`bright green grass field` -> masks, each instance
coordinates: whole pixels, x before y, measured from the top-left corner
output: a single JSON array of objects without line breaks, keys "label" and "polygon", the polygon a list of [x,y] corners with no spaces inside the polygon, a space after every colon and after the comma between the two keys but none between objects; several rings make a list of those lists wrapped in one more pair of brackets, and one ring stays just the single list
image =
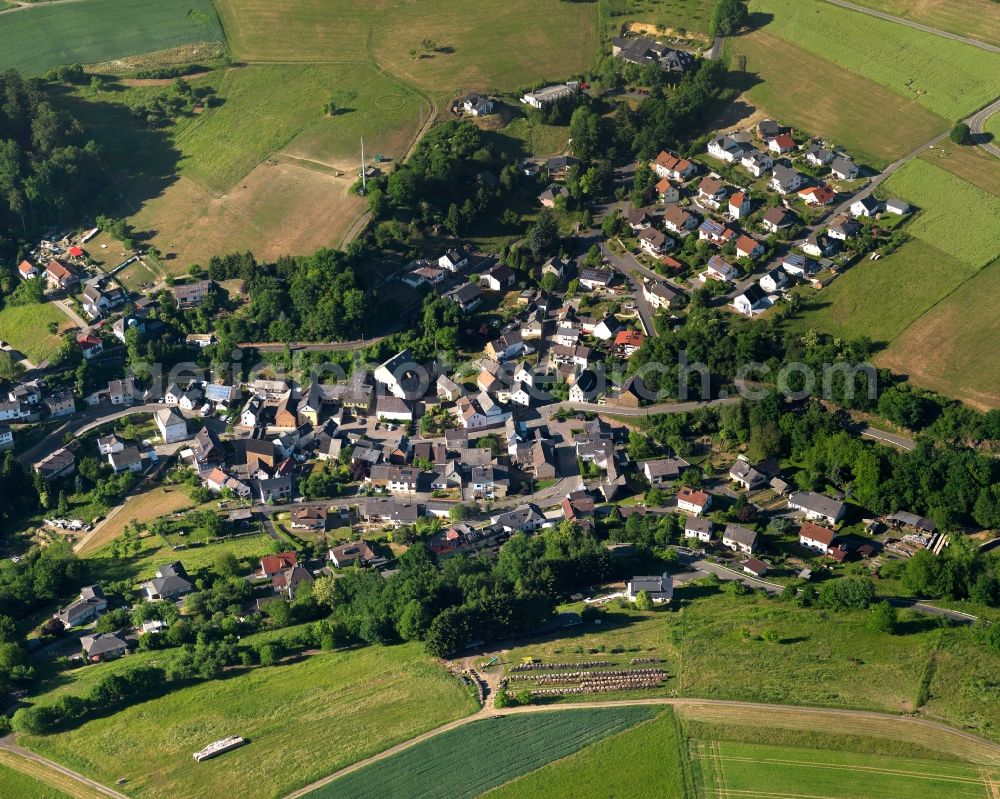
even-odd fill
[{"label": "bright green grass field", "polygon": [[10,767],[0,764],[0,795],[6,799],[69,799],[68,795]]},{"label": "bright green grass field", "polygon": [[648,23],[699,33],[707,34],[715,0],[602,0],[612,12],[625,12],[624,16],[610,17],[614,23],[624,20]]},{"label": "bright green grass field", "polygon": [[702,771],[709,795],[751,797],[823,797],[827,799],[910,799],[917,796],[923,799],[981,799],[991,796],[981,766],[960,764],[824,750],[816,751],[788,747],[720,741],[702,742]]},{"label": "bright green grass field", "polygon": [[868,7],[946,31],[1000,45],[1000,17],[992,0],[853,0],[854,4]]},{"label": "bright green grass field", "polygon": [[989,103],[1000,94],[1000,56],[975,47],[838,7],[819,0],[752,0],[750,11],[774,16],[763,29],[806,49],[816,52],[848,69],[883,85],[949,119],[958,119]]},{"label": "bright green grass field", "polygon": [[995,260],[1000,254],[1000,197],[989,193],[922,159],[914,159],[893,174],[881,189],[886,196],[900,196],[920,210],[918,215],[908,226],[908,232],[969,265],[978,269]]},{"label": "bright green grass field", "polygon": [[22,353],[30,360],[36,364],[52,355],[60,345],[59,336],[48,333],[48,324],[55,321],[62,330],[71,326],[70,320],[60,309],[50,302],[21,306],[9,306],[0,310],[0,338]]},{"label": "bright green grass field", "polygon": [[[179,124],[172,139],[181,153],[180,171],[214,193],[222,194],[270,154],[290,144],[290,153],[322,161],[360,161],[360,136],[373,154],[383,142],[387,151],[400,155],[419,125],[424,102],[419,96],[367,65],[280,65],[260,64],[216,73],[210,79],[223,103]],[[334,96],[340,97],[342,111],[332,118],[325,114],[324,105]]]},{"label": "bright green grass field", "polygon": [[[271,799],[411,737],[474,711],[475,702],[461,684],[423,653],[420,644],[339,652],[323,652],[287,665],[256,669],[225,679],[196,684],[87,723],[74,730],[48,736],[22,736],[18,742],[108,785],[125,776],[129,793],[141,799],[169,799],[203,797],[239,797],[243,799]],[[235,733],[249,738],[250,744],[209,762],[195,763],[191,754],[213,740]]]},{"label": "bright green grass field", "polygon": [[41,3],[37,6],[5,15],[0,22],[0,62],[4,69],[15,68],[27,76],[35,76],[54,66],[72,63],[88,64],[200,42],[223,40],[223,33],[211,0],[82,0],[74,3]]},{"label": "bright green grass field", "polygon": [[591,745],[570,756],[552,763],[485,794],[490,799],[578,799],[582,797],[599,797],[603,799],[630,799],[641,796],[660,797],[685,797],[686,742],[681,734],[672,711],[668,708],[654,719]]},{"label": "bright green grass field", "polygon": [[992,134],[994,143],[1000,143],[1000,111],[987,119],[986,123],[984,125],[984,130],[988,133]]},{"label": "bright green grass field", "polygon": [[807,299],[793,325],[797,329],[811,329],[840,337],[855,338],[866,336],[874,341],[890,342],[902,333],[925,312],[975,274],[977,270],[920,239],[913,239],[888,256],[874,262],[867,259],[858,262],[827,287],[817,292],[806,288]]},{"label": "bright green grass field", "polygon": [[517,715],[475,722],[434,737],[381,761],[362,768],[306,795],[311,799],[469,799],[553,761],[571,754],[596,741],[626,729],[653,716],[656,708],[630,707]]}]

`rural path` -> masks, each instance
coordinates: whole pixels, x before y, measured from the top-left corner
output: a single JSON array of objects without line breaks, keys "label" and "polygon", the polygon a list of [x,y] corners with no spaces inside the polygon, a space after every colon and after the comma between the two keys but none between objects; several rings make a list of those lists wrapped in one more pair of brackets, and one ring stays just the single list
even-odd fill
[{"label": "rural path", "polygon": [[1000,744],[935,721],[872,711],[848,710],[781,704],[765,704],[735,701],[689,698],[652,697],[647,699],[623,700],[600,700],[536,706],[530,705],[497,711],[487,706],[473,715],[447,723],[337,771],[287,795],[282,799],[299,799],[338,779],[439,735],[485,719],[525,714],[562,712],[578,709],[592,709],[645,706],[690,707],[707,707],[737,711],[760,711],[772,714],[795,714],[809,713],[825,718],[847,720],[857,723],[858,729],[864,729],[866,721],[890,722],[919,727],[952,737],[976,748],[978,757],[990,763],[1000,763]]},{"label": "rural path", "polygon": [[67,300],[53,300],[54,304],[72,321],[79,327],[81,333],[85,333],[89,332],[90,326],[73,308]]},{"label": "rural path", "polygon": [[[54,761],[36,754],[16,744],[13,734],[0,739],[0,749],[39,765],[90,789],[94,793],[115,799],[132,799],[126,795],[65,767]],[[40,775],[25,770],[24,772],[44,781]],[[6,762],[10,767],[17,768],[14,763]],[[82,792],[78,795],[86,795]]]},{"label": "rural path", "polygon": [[873,427],[866,425],[853,430],[863,437],[872,439],[899,447],[905,450],[911,451],[915,448],[916,444],[914,440]]},{"label": "rural path", "polygon": [[938,36],[956,41],[991,52],[1000,53],[1000,46],[994,45],[975,39],[952,33],[897,16],[852,3],[845,0],[824,0],[829,3],[857,12],[865,14]]}]

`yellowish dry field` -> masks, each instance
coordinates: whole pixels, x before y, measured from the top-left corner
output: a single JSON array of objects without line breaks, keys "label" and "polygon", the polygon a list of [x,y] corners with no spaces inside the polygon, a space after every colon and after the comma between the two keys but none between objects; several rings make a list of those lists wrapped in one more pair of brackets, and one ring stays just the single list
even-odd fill
[{"label": "yellowish dry field", "polygon": [[191,507],[195,504],[180,487],[158,487],[151,490],[129,497],[123,505],[113,510],[111,515],[87,537],[81,540],[76,547],[77,555],[85,556],[103,547],[122,534],[128,524],[134,519],[141,523],[147,523],[157,518],[176,511]]}]

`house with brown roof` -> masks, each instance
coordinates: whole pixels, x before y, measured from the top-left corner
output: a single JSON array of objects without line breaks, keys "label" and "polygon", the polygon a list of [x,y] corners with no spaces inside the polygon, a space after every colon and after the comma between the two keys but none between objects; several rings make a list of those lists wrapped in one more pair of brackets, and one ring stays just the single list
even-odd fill
[{"label": "house with brown roof", "polygon": [[48,264],[45,271],[46,282],[49,288],[53,290],[61,289],[66,290],[79,284],[80,280],[79,274],[75,267],[70,264],[67,264],[57,259],[52,259]]},{"label": "house with brown roof", "polygon": [[677,506],[680,511],[698,516],[710,508],[712,503],[712,495],[706,492],[686,486],[682,486],[678,491],[677,496]]},{"label": "house with brown roof", "polygon": [[815,524],[807,521],[801,524],[799,528],[799,543],[804,546],[822,553],[823,554],[829,554],[836,536],[833,530]]},{"label": "house with brown roof", "polygon": [[659,177],[666,177],[678,181],[687,181],[697,173],[697,166],[691,162],[667,151],[661,151],[649,165]]},{"label": "house with brown roof", "polygon": [[328,555],[335,568],[342,568],[356,564],[365,566],[378,558],[369,543],[363,540],[353,541],[329,549]]},{"label": "house with brown roof", "polygon": [[307,530],[325,530],[327,523],[327,510],[323,507],[301,506],[295,508],[291,514],[291,528],[294,530],[298,529]]},{"label": "house with brown roof", "polygon": [[298,565],[297,554],[293,551],[289,551],[265,556],[260,559],[260,576],[271,580],[276,575],[293,567]]}]

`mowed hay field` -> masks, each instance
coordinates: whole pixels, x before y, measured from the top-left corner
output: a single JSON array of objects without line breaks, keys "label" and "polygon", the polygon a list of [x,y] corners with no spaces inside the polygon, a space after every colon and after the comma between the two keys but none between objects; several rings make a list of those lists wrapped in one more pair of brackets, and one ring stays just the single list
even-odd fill
[{"label": "mowed hay field", "polygon": [[36,76],[54,66],[70,63],[90,64],[200,42],[220,41],[224,36],[211,0],[81,0],[71,3],[43,3],[4,14],[0,21],[0,58],[4,69],[17,69],[27,76]]},{"label": "mowed hay field", "polygon": [[947,140],[924,152],[920,155],[921,159],[953,174],[991,195],[1000,196],[1000,159],[977,146],[964,146],[956,145]]},{"label": "mowed hay field", "polygon": [[[32,776],[7,764],[15,761],[13,756],[3,752],[0,756],[0,796],[12,799],[18,798],[31,799],[71,799],[71,795],[50,786]],[[93,791],[82,793],[76,795],[89,799],[100,795]],[[29,765],[30,761],[17,759]]]},{"label": "mowed hay field", "polygon": [[347,62],[367,60],[366,45],[370,30],[394,3],[389,0],[271,0],[216,0],[215,4],[222,22],[230,48],[236,57],[249,62]]},{"label": "mowed hay field", "polygon": [[663,26],[677,30],[707,34],[709,29],[714,0],[604,0],[612,14],[612,23],[620,22],[623,18],[629,21]]},{"label": "mowed hay field", "polygon": [[111,515],[75,547],[77,554],[83,556],[96,551],[118,537],[132,520],[142,523],[148,523],[155,519],[168,514],[193,507],[195,504],[182,488],[176,486],[171,488],[159,487],[128,497],[124,504],[111,511]]},{"label": "mowed hay field", "polygon": [[1000,261],[996,261],[945,298],[912,324],[877,357],[876,362],[895,371],[908,374],[912,382],[950,396],[955,396],[982,410],[1000,407],[1000,348],[997,343],[1000,332],[1000,318],[997,313],[996,300],[1000,295]]},{"label": "mowed hay field", "polygon": [[954,763],[829,750],[812,750],[796,747],[724,741],[701,742],[701,769],[706,795],[741,797],[825,797],[831,799],[906,799],[915,795],[925,799],[981,799],[995,795],[997,773],[974,764]]},{"label": "mowed hay field", "polygon": [[512,714],[502,718],[477,721],[435,736],[379,762],[368,765],[306,794],[309,799],[461,799],[471,799],[490,789],[579,750],[587,745],[651,718],[657,711],[652,707],[617,708],[555,711],[536,714]]},{"label": "mowed hay field", "polygon": [[[144,799],[231,797],[271,799],[427,730],[472,712],[476,706],[466,689],[423,653],[419,643],[342,652],[321,652],[289,664],[257,669],[219,680],[196,684],[85,724],[75,730],[47,736],[22,736],[18,742],[109,785],[125,776],[129,794]],[[210,742],[235,733],[249,738],[250,744],[223,757],[196,765],[191,754]]]},{"label": "mowed hay field", "polygon": [[993,0],[852,0],[854,4],[864,6],[949,32],[991,43],[1000,44],[1000,15]]},{"label": "mowed hay field", "polygon": [[[67,315],[51,302],[22,306],[8,306],[0,310],[0,338],[27,357],[30,361],[37,364],[51,356],[58,348],[61,342],[60,333],[74,326]],[[48,325],[53,322],[58,325],[58,331],[55,335],[48,332]]]},{"label": "mowed hay field", "polygon": [[589,746],[575,754],[552,763],[483,795],[489,799],[577,799],[581,797],[684,797],[687,793],[685,782],[686,762],[686,745],[672,711],[665,708],[656,718]]},{"label": "mowed hay field", "polygon": [[804,49],[773,34],[766,28],[726,40],[727,53],[744,56],[748,87],[744,96],[771,116],[808,133],[828,137],[857,157],[882,166],[912,151],[948,128],[948,120],[880,84],[854,74],[819,54]]},{"label": "mowed hay field", "polygon": [[751,0],[750,12],[771,16],[763,30],[838,64],[851,72],[876,82],[950,120],[961,118],[994,100],[1000,93],[1000,55],[969,45],[832,5],[821,0]]},{"label": "mowed hay field", "polygon": [[[377,62],[394,74],[429,92],[457,93],[466,89],[508,91],[535,85],[542,80],[560,82],[592,65],[597,50],[598,4],[565,2],[561,0],[509,0],[503,3],[483,3],[479,0],[402,0],[374,26],[372,33],[372,52]],[[427,53],[422,44],[424,40],[431,40],[437,49]]]}]

